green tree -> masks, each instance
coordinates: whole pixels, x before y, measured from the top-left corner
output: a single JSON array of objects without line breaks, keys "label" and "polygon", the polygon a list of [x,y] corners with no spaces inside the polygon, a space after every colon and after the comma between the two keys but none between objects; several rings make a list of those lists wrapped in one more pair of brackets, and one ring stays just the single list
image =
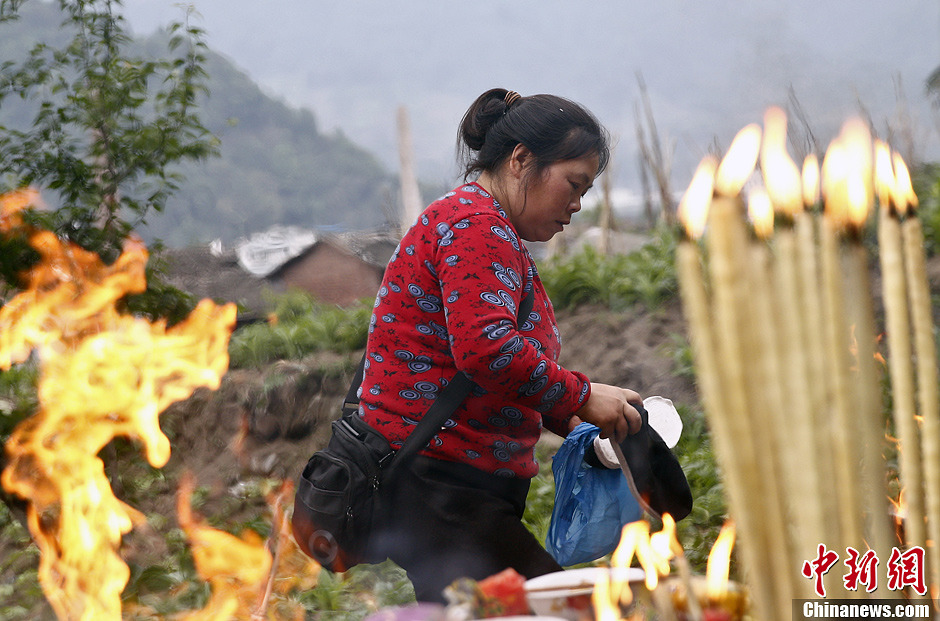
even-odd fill
[{"label": "green tree", "polygon": [[[121,0],[57,0],[63,20],[61,30],[67,34],[61,47],[45,42],[36,43],[21,61],[8,61],[0,65],[0,108],[19,97],[34,115],[27,128],[0,126],[0,191],[26,186],[36,186],[54,209],[30,214],[34,223],[101,255],[107,261],[115,259],[129,233],[145,222],[149,212],[160,211],[181,180],[176,164],[189,160],[201,160],[217,153],[217,141],[201,122],[196,100],[206,92],[204,33],[186,21],[171,25],[167,58],[138,57],[128,52],[131,40],[120,12]],[[0,0],[0,24],[10,28],[26,0]],[[0,266],[7,275],[12,266]]]}]

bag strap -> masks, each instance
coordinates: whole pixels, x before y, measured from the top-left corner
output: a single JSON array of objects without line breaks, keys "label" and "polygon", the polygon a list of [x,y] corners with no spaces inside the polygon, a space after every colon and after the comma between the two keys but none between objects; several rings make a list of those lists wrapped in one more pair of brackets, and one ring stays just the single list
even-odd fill
[{"label": "bag strap", "polygon": [[[395,464],[405,463],[426,446],[447,420],[466,398],[474,387],[472,380],[463,371],[459,371],[447,384],[397,452],[392,452],[380,461],[380,466],[385,468],[396,454]],[[366,353],[364,353],[347,395],[343,408],[344,414],[358,405],[358,391],[363,379]],[[520,303],[517,316],[517,324],[520,328],[528,319],[534,303],[534,290],[530,290]]]}]

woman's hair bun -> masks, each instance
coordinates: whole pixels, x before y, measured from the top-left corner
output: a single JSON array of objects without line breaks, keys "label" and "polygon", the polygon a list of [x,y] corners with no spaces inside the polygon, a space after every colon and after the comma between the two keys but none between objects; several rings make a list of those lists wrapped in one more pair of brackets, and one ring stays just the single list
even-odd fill
[{"label": "woman's hair bun", "polygon": [[495,88],[487,91],[478,97],[466,112],[460,124],[459,137],[465,147],[472,151],[478,151],[483,147],[487,132],[505,114],[507,107],[505,100],[508,89]]}]

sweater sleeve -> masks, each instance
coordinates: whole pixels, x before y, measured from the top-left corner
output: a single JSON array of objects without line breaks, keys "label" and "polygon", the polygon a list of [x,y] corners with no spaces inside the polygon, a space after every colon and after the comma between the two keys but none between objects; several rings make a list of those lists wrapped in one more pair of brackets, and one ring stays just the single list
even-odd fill
[{"label": "sweater sleeve", "polygon": [[507,400],[534,409],[542,414],[546,427],[563,436],[567,434],[567,422],[586,400],[590,391],[590,384],[584,375],[566,370],[539,349],[517,326],[517,310],[527,288],[534,285],[528,277],[528,260],[512,227],[497,215],[484,213],[474,215],[454,223],[439,225],[435,265],[442,290],[451,349],[456,365],[482,388]]}]

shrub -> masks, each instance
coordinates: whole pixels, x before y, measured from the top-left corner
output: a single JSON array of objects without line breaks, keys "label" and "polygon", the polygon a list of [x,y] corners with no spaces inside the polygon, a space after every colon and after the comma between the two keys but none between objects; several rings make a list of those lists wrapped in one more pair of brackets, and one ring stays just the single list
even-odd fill
[{"label": "shrub", "polygon": [[913,176],[914,187],[919,199],[920,206],[918,212],[923,224],[925,240],[925,249],[930,256],[935,255],[940,247],[940,164],[928,164],[915,170]]},{"label": "shrub", "polygon": [[272,320],[266,323],[249,325],[233,333],[229,346],[230,366],[234,368],[259,366],[277,360],[298,360],[312,353],[323,351],[347,352],[363,348],[366,342],[368,325],[372,309],[364,304],[346,308],[318,303],[305,292],[292,292],[279,298]]},{"label": "shrub", "polygon": [[554,305],[560,309],[587,303],[600,304],[618,312],[637,304],[642,304],[652,310],[677,291],[677,281],[674,263],[675,234],[665,227],[660,227],[654,231],[650,242],[632,253],[604,256],[592,247],[588,246],[576,254],[567,257],[550,260],[539,267],[540,276]]}]

